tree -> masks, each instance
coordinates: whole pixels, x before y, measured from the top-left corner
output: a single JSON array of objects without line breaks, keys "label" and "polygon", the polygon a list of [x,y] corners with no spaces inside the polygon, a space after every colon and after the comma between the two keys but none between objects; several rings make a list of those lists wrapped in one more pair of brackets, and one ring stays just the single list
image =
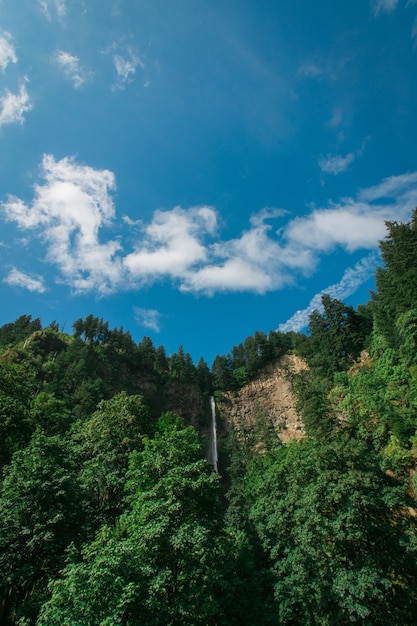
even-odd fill
[{"label": "tree", "polygon": [[84,340],[91,344],[105,343],[109,338],[109,333],[108,322],[104,322],[102,318],[98,318],[90,314],[84,321],[81,317],[73,323],[74,337],[84,337]]},{"label": "tree", "polygon": [[347,369],[359,355],[364,345],[366,331],[363,327],[361,315],[356,314],[353,308],[336,299],[332,299],[326,294],[322,296],[323,312],[315,311],[309,317],[309,329],[310,337],[307,358],[309,365],[324,377],[331,377],[335,372]]},{"label": "tree", "polygon": [[412,308],[417,308],[417,298],[415,286],[417,282],[417,208],[413,213],[409,223],[400,223],[396,221],[386,222],[388,233],[385,239],[380,242],[380,249],[384,267],[377,268],[376,275],[377,292],[373,294],[373,302],[376,322],[380,330],[393,347],[397,344],[398,336],[395,326],[395,320],[401,314]]},{"label": "tree", "polygon": [[72,413],[78,417],[85,418],[94,411],[99,401],[105,396],[103,380],[99,377],[99,361],[94,345],[85,343],[80,337],[76,337],[69,345],[67,349],[58,354],[49,372],[47,385],[45,391],[54,394],[56,398],[63,400]]},{"label": "tree", "polygon": [[138,352],[140,365],[142,369],[148,372],[154,372],[155,363],[156,351],[152,341],[148,336],[144,336],[141,341],[138,345]]},{"label": "tree", "polygon": [[34,432],[38,428],[42,430],[46,435],[54,435],[63,434],[68,428],[72,420],[71,414],[65,405],[64,401],[58,399],[52,394],[42,391],[34,397],[30,406],[27,419]]},{"label": "tree", "polygon": [[145,438],[143,450],[132,454],[127,486],[129,509],[121,517],[114,531],[104,528],[93,543],[84,548],[81,560],[74,560],[67,565],[63,578],[51,586],[52,598],[44,605],[38,624],[46,626],[91,626],[109,624],[142,624],[152,626],[185,625],[206,625],[222,623],[221,601],[228,584],[220,575],[224,556],[224,539],[219,538],[221,519],[218,496],[218,480],[201,457],[201,446],[196,431],[171,414],[164,414],[159,422],[154,439]]},{"label": "tree", "polygon": [[41,323],[39,318],[32,320],[32,315],[22,315],[14,322],[3,325],[0,329],[0,346],[4,346],[11,345],[15,346],[29,337],[32,333],[41,329]]},{"label": "tree", "polygon": [[133,451],[141,448],[144,434],[150,432],[152,428],[149,410],[139,395],[128,396],[125,392],[121,392],[111,399],[101,401],[96,412],[88,419],[82,423],[74,436],[79,446],[79,453],[83,462],[81,474],[81,481],[90,496],[96,519],[96,523],[113,520],[121,513],[123,506],[125,475],[128,468],[129,454]]},{"label": "tree", "polygon": [[417,606],[415,587],[416,566],[413,534],[414,522],[408,512],[406,486],[382,471],[375,453],[363,442],[350,439],[343,433],[329,441],[306,439],[278,449],[253,464],[248,482],[248,494],[252,503],[250,514],[262,544],[270,559],[280,624],[317,624],[329,626],[335,624],[397,625],[414,623]]},{"label": "tree", "polygon": [[213,381],[211,373],[207,364],[205,360],[201,357],[198,362],[196,368],[196,372],[197,382],[201,390],[211,395],[213,394]]},{"label": "tree", "polygon": [[28,421],[29,406],[32,398],[35,394],[35,378],[31,368],[22,363],[16,362],[13,353],[4,356],[1,360],[0,369],[0,468],[10,462],[13,453],[27,444],[33,431]]},{"label": "tree", "polygon": [[226,356],[216,356],[213,362],[212,367],[213,383],[214,389],[221,390],[228,390],[233,388],[234,384],[231,369],[231,365],[230,358]]},{"label": "tree", "polygon": [[14,453],[11,463],[4,470],[4,478],[0,494],[0,593],[1,597],[0,624],[16,624],[19,617],[34,618],[44,597],[48,580],[52,574],[56,575],[64,563],[66,547],[73,541],[77,541],[82,537],[83,517],[81,513],[81,492],[76,481],[76,468],[67,445],[57,437],[48,437],[38,431],[33,436],[27,447]]},{"label": "tree", "polygon": [[169,372],[169,363],[166,354],[164,346],[159,345],[155,352],[155,364],[154,364],[156,372],[162,377],[165,377]]}]

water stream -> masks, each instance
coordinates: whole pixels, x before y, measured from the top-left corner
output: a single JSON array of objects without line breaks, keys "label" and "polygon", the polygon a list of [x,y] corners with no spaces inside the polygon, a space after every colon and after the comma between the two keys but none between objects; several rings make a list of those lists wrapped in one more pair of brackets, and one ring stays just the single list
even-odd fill
[{"label": "water stream", "polygon": [[217,473],[218,471],[218,462],[217,439],[216,414],[216,410],[214,398],[212,395],[210,398],[210,404],[212,420],[211,427],[211,433],[210,446],[208,456],[208,463],[213,466],[213,471]]}]

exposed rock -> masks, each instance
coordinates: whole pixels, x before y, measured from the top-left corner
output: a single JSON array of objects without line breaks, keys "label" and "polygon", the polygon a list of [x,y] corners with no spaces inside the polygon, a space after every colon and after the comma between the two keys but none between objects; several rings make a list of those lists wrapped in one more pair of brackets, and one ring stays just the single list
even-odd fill
[{"label": "exposed rock", "polygon": [[306,363],[300,358],[294,355],[285,355],[278,363],[269,365],[253,380],[236,392],[230,392],[223,394],[220,410],[224,421],[234,426],[236,432],[241,434],[245,440],[250,439],[254,445],[261,446],[272,429],[284,443],[294,438],[299,439],[305,435],[302,422],[295,409],[295,398],[292,390],[291,375],[307,368]]}]

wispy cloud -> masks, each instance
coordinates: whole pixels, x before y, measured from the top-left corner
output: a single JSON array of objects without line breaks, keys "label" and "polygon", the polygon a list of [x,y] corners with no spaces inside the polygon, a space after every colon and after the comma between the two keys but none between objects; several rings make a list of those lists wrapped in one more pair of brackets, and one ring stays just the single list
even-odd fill
[{"label": "wispy cloud", "polygon": [[358,288],[369,280],[375,274],[378,256],[373,253],[362,259],[352,268],[348,268],[345,272],[340,282],[329,286],[322,290],[313,297],[307,307],[303,310],[299,310],[288,320],[279,326],[278,330],[281,332],[287,332],[291,331],[300,332],[308,326],[311,313],[316,310],[323,311],[322,300],[322,295],[327,294],[332,298],[343,300],[356,292]]},{"label": "wispy cloud", "polygon": [[154,331],[154,332],[159,333],[160,331],[160,325],[161,313],[154,309],[146,309],[135,307],[133,307],[135,317],[136,321],[139,325]]},{"label": "wispy cloud", "polygon": [[337,107],[333,112],[331,117],[327,123],[325,128],[334,129],[338,127],[339,127],[342,122],[343,118],[343,114],[341,109]]},{"label": "wispy cloud", "polygon": [[140,55],[136,46],[132,45],[126,45],[125,43],[116,41],[101,51],[103,54],[111,56],[116,73],[116,79],[112,87],[113,90],[123,90],[129,84],[135,80],[138,68],[139,68],[145,73],[144,82],[144,86],[149,86],[150,82],[146,76],[147,68],[144,58]]},{"label": "wispy cloud", "polygon": [[38,0],[43,14],[48,18],[46,19],[51,20],[51,10],[55,11],[58,17],[63,17],[66,13],[66,0]]},{"label": "wispy cloud", "polygon": [[337,175],[349,169],[349,167],[357,157],[357,153],[350,153],[344,156],[338,155],[327,155],[319,160],[319,167],[323,173]]},{"label": "wispy cloud", "polygon": [[348,170],[350,166],[358,157],[362,155],[368,142],[368,138],[366,138],[359,149],[344,156],[327,154],[326,156],[320,158],[319,165],[321,172],[327,174],[337,175]]},{"label": "wispy cloud", "polygon": [[89,75],[81,67],[79,58],[64,51],[56,51],[53,56],[54,61],[62,70],[65,77],[72,81],[75,88],[79,87],[85,82]]},{"label": "wispy cloud", "polygon": [[32,109],[32,105],[28,94],[25,85],[22,84],[18,93],[14,94],[7,90],[5,95],[0,98],[0,127],[7,124],[18,123],[23,125],[24,119],[24,114]]},{"label": "wispy cloud", "polygon": [[114,54],[113,59],[117,74],[117,80],[116,87],[119,89],[124,89],[125,85],[132,82],[136,73],[138,67],[144,69],[145,65],[137,53],[133,48],[129,48],[124,56],[120,54]]},{"label": "wispy cloud", "polygon": [[325,72],[324,68],[320,64],[312,62],[307,62],[302,64],[299,68],[298,73],[301,77],[310,78],[317,78],[323,75]]},{"label": "wispy cloud", "polygon": [[0,67],[3,72],[10,63],[17,63],[17,58],[16,53],[14,47],[12,43],[12,38],[9,32],[3,32],[0,36]]},{"label": "wispy cloud", "polygon": [[[19,228],[33,233],[46,244],[46,259],[59,268],[59,280],[66,283],[76,292],[94,291],[102,295],[124,289],[136,289],[168,278],[179,290],[210,295],[219,292],[248,292],[261,293],[282,288],[312,274],[327,255],[337,248],[349,253],[360,250],[376,251],[379,241],[386,235],[384,220],[408,220],[417,202],[417,171],[388,178],[377,185],[360,191],[357,196],[314,209],[302,217],[291,218],[286,211],[267,208],[254,214],[246,230],[227,240],[221,238],[218,213],[214,207],[202,206],[155,211],[150,221],[135,222],[136,239],[132,250],[125,252],[119,239],[103,240],[107,228],[114,230],[116,214],[112,199],[115,183],[114,174],[107,170],[96,170],[67,158],[57,161],[50,155],[43,158],[41,171],[44,181],[35,186],[32,204],[28,205],[18,198],[11,196],[1,206],[5,219],[15,222]],[[129,223],[129,217],[119,221]]]},{"label": "wispy cloud", "polygon": [[417,17],[414,21],[412,28],[411,36],[414,41],[417,42]]},{"label": "wispy cloud", "polygon": [[15,286],[26,289],[32,292],[44,293],[46,289],[43,278],[30,276],[20,271],[13,267],[8,276],[4,280],[4,282],[10,285]]},{"label": "wispy cloud", "polygon": [[395,11],[399,0],[371,0],[370,5],[374,15],[378,15],[380,13],[389,13]]}]

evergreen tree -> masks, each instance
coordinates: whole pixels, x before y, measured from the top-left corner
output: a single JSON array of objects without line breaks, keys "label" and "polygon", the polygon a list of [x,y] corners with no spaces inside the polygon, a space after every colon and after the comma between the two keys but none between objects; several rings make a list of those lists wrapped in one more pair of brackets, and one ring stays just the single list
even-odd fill
[{"label": "evergreen tree", "polygon": [[309,365],[321,376],[331,378],[335,372],[347,369],[359,355],[364,346],[366,333],[362,323],[362,318],[355,312],[353,308],[336,299],[331,299],[329,295],[322,295],[323,312],[315,311],[309,317],[309,340],[307,358]]},{"label": "evergreen tree", "polygon": [[416,290],[417,278],[417,209],[413,212],[410,222],[406,223],[393,222],[386,222],[388,233],[385,239],[379,243],[384,266],[376,269],[376,281],[377,291],[373,295],[375,318],[379,329],[393,347],[397,344],[398,336],[395,326],[395,321],[398,316],[410,309],[417,307],[417,294]]},{"label": "evergreen tree", "polygon": [[41,323],[39,318],[32,320],[32,315],[22,315],[14,322],[3,325],[0,329],[0,346],[9,346],[7,345],[15,346],[29,337],[33,333],[36,331],[41,330]]}]

